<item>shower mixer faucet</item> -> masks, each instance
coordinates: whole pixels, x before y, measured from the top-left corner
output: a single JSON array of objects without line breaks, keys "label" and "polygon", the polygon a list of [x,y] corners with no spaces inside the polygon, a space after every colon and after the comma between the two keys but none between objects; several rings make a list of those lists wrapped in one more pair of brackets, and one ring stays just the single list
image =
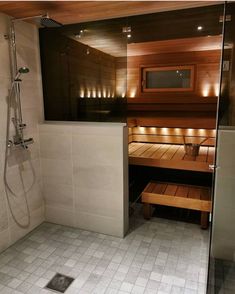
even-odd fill
[{"label": "shower mixer faucet", "polygon": [[[29,145],[34,143],[34,142],[33,138],[29,138],[25,139],[24,136],[24,132],[23,132],[27,125],[23,122],[21,106],[20,91],[20,84],[22,81],[20,78],[21,74],[25,74],[29,72],[29,69],[26,67],[22,67],[17,70],[13,79],[12,84],[11,91],[9,95],[8,108],[8,113],[7,134],[7,147],[10,148],[14,146],[17,147],[21,147],[25,149],[27,149]],[[14,114],[14,115],[11,119],[12,122],[14,126],[15,132],[15,133],[12,140],[9,139],[9,124],[11,112],[12,100],[13,93],[15,93]]]}]

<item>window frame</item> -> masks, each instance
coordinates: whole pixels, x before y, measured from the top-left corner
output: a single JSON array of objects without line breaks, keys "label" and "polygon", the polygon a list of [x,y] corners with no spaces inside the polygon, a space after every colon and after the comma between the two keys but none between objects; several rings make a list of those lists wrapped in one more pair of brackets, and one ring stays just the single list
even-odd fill
[{"label": "window frame", "polygon": [[[181,65],[167,66],[163,66],[154,65],[150,66],[141,66],[141,92],[145,93],[164,92],[187,92],[194,91],[195,81],[195,65]],[[146,78],[147,72],[154,71],[159,71],[176,70],[174,71],[180,70],[184,70],[186,69],[191,71],[190,80],[190,87],[186,88],[146,88]]]}]

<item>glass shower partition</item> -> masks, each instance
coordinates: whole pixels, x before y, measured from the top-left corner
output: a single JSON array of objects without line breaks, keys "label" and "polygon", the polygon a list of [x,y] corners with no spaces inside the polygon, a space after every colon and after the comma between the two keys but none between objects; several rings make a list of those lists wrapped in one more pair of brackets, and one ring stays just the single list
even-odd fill
[{"label": "glass shower partition", "polygon": [[234,49],[235,41],[235,3],[230,2],[225,4],[225,16],[223,17],[224,25],[224,36],[222,60],[220,92],[220,99],[218,113],[218,134],[215,175],[214,196],[214,201],[211,238],[208,284],[208,289],[207,293],[212,294],[230,294],[235,293],[235,202],[234,194],[235,188],[235,158],[234,154],[235,142],[235,93],[234,89],[235,67],[235,63],[234,59],[235,55]]},{"label": "glass shower partition", "polygon": [[43,84],[45,113],[45,120],[68,121],[90,121],[113,122],[126,122],[126,111],[127,47],[126,18],[118,19],[105,20],[79,24],[65,25],[59,28],[44,28],[40,29],[40,42]]}]

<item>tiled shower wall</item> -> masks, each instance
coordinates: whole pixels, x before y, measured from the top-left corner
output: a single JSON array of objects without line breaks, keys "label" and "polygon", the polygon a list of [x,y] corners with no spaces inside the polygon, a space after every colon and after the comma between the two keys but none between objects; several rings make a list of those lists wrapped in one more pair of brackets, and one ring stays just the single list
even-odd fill
[{"label": "tiled shower wall", "polygon": [[33,137],[35,142],[27,151],[20,149],[12,151],[8,163],[8,171],[7,176],[10,187],[17,193],[17,198],[8,193],[13,212],[17,220],[23,225],[27,225],[27,218],[26,207],[23,195],[23,184],[28,191],[27,195],[29,203],[30,213],[30,224],[24,228],[20,228],[14,221],[8,207],[3,178],[4,154],[5,150],[6,136],[7,100],[11,83],[9,51],[9,41],[4,38],[4,34],[9,33],[9,19],[5,14],[0,14],[0,110],[0,252],[26,234],[35,227],[44,221],[44,206],[41,188],[40,163],[39,152],[39,138],[38,125],[43,119],[42,111],[43,107],[42,100],[42,91],[40,67],[38,34],[37,28],[27,23],[19,22],[16,25],[16,37],[18,57],[18,67],[26,66],[30,69],[29,73],[22,76],[22,104],[23,118],[27,126],[25,137]]},{"label": "tiled shower wall", "polygon": [[[35,143],[26,150],[19,148],[12,150],[8,162],[7,180],[10,186],[17,196],[13,196],[8,192],[10,202],[14,216],[24,228],[19,227],[15,222],[11,214],[7,200],[3,173],[6,136],[7,102],[11,82],[9,51],[9,41],[3,37],[9,32],[9,17],[0,13],[0,134],[0,252],[25,235],[45,220],[52,222],[122,237],[125,233],[128,227],[127,159],[127,131],[123,124],[85,123],[71,124],[61,123],[43,124],[43,102],[38,33],[37,27],[24,22],[16,22],[16,36],[18,68],[22,66],[27,66],[31,72],[22,75],[21,92],[23,119],[27,126],[25,133],[26,138],[33,137]],[[27,226],[27,213],[24,195],[24,190],[28,190],[27,195],[30,213],[30,222]],[[11,136],[15,133],[11,125]]]}]

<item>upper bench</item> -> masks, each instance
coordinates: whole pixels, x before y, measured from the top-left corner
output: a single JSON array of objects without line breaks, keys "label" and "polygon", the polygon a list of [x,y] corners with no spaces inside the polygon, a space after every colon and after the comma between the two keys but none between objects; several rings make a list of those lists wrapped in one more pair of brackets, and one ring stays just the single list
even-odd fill
[{"label": "upper bench", "polygon": [[[150,166],[173,169],[185,170],[203,172],[213,172],[210,166],[214,164],[215,147],[215,139],[216,131],[213,129],[200,129],[178,128],[140,127],[134,126],[129,128],[129,164],[134,165]],[[185,154],[184,147],[184,138],[187,143],[194,143],[198,144],[204,140],[205,140],[200,149],[198,156],[189,156]]]}]

